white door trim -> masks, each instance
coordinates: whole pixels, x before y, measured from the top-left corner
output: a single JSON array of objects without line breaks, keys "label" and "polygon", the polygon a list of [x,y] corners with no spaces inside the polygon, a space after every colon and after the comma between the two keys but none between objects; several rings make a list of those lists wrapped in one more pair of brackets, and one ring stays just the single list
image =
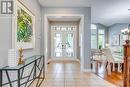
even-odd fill
[{"label": "white door trim", "polygon": [[78,41],[81,41],[80,46],[81,47],[80,50],[81,51],[80,55],[81,59],[80,57],[81,61],[81,71],[84,71],[84,52],[85,54],[84,49],[84,15],[80,14],[45,14],[44,17],[44,49],[45,63],[45,71],[47,68],[48,54],[48,36],[47,36],[49,33],[49,28],[48,24],[49,26],[48,18],[51,17],[62,17],[60,16],[65,17],[78,17],[79,19],[79,16],[81,20],[80,21],[80,27],[81,25],[80,30],[80,35],[79,35],[81,40]]}]

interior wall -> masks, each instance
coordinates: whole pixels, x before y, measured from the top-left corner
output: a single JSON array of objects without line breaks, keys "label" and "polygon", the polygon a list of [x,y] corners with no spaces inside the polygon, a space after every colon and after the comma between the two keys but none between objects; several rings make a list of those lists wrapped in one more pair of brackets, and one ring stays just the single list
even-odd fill
[{"label": "interior wall", "polygon": [[[0,42],[1,40],[0,45],[0,66],[7,66],[8,64],[7,65],[8,61],[7,63],[8,59],[8,50],[12,48],[12,34],[15,34],[13,33],[12,32],[12,21],[13,15],[11,14],[5,15],[7,14],[0,14],[0,28],[1,26],[0,33],[1,33],[0,36]],[[36,39],[35,47],[34,49],[26,50],[24,50],[24,58],[26,58],[33,55],[38,54],[36,55],[41,54],[40,48],[41,32],[41,8],[38,2],[36,1],[38,0],[20,0],[27,8],[35,14],[35,22],[36,20],[35,24],[36,22],[35,31],[36,38],[35,41]],[[12,0],[14,1],[16,0]]]},{"label": "interior wall", "polygon": [[33,13],[35,16],[35,48],[33,49],[28,50],[24,50],[24,57],[26,58],[33,55],[39,55],[44,53],[41,53],[41,30],[42,26],[40,25],[42,25],[41,20],[42,22],[41,15],[41,9],[40,5],[37,0],[21,0],[22,3],[32,12],[33,12]]},{"label": "interior wall", "polygon": [[[91,64],[90,59],[90,55],[91,43],[90,39],[91,41],[91,36],[90,31],[91,33],[90,29],[91,19],[91,8],[90,7],[76,8],[57,8],[49,7],[46,7],[42,8],[42,15],[43,17],[42,17],[44,21],[44,16],[46,14],[79,14],[84,15],[85,20],[84,21],[84,25],[85,23],[84,28],[84,39],[85,37],[84,42],[85,46],[84,47],[84,53],[85,51],[84,56],[84,69],[90,69],[90,62]],[[44,45],[42,48],[44,49]],[[43,40],[45,39],[41,39]],[[41,41],[43,42],[45,41]]]},{"label": "interior wall", "polygon": [[51,37],[52,37],[51,34],[51,22],[49,22],[49,26],[48,39],[48,45],[49,43],[48,50],[48,54],[49,52],[48,57],[49,59],[47,60],[51,59],[51,42],[52,44]]},{"label": "interior wall", "polygon": [[81,53],[80,55],[80,48],[81,50],[80,45],[80,29],[79,31],[80,27],[79,25],[80,23],[79,21],[77,24],[77,57],[80,61],[81,59],[80,57]]},{"label": "interior wall", "polygon": [[109,43],[111,47],[112,45],[112,39],[113,41],[112,37],[113,39],[113,35],[117,35],[121,34],[121,30],[128,28],[128,25],[130,24],[126,23],[117,23],[112,25],[108,28],[109,30]]},{"label": "interior wall", "polygon": [[[12,45],[12,37],[11,39],[12,35],[12,32],[11,34],[12,30],[12,16],[14,15],[10,14],[2,14],[0,11],[0,29],[1,27],[0,32],[0,67],[7,66],[8,64],[8,49],[11,49]],[[0,8],[1,6],[1,1],[0,3]],[[12,1],[14,0],[9,0]],[[2,0],[4,1],[6,0]]]},{"label": "interior wall", "polygon": [[11,49],[12,44],[11,41],[12,43],[11,39],[13,39],[11,37],[12,33],[11,35],[11,30],[12,22],[11,24],[12,20],[11,15],[4,15],[0,14],[0,25],[1,29],[0,30],[0,66],[2,67],[3,66],[7,66],[8,62],[7,63],[8,59],[8,49]]}]

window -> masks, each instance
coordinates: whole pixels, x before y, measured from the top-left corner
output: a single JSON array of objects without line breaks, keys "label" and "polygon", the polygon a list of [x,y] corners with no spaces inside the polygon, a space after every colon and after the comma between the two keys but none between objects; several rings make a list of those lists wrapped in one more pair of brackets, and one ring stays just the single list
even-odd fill
[{"label": "window", "polygon": [[104,47],[105,43],[105,30],[103,29],[99,29],[98,32],[98,48],[104,48],[105,46]]},{"label": "window", "polygon": [[104,48],[105,46],[105,29],[98,29],[98,28],[95,24],[91,24],[91,49],[95,49]]},{"label": "window", "polygon": [[91,49],[97,49],[97,26],[93,24],[91,24]]}]

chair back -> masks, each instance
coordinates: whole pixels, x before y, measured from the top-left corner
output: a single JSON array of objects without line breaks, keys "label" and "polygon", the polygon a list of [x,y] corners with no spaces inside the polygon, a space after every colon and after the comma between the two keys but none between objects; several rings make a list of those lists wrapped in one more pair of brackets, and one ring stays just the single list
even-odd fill
[{"label": "chair back", "polygon": [[109,61],[113,62],[114,60],[111,50],[108,48],[104,48],[103,50],[102,48],[102,52],[104,52],[105,57],[106,55],[106,60]]}]

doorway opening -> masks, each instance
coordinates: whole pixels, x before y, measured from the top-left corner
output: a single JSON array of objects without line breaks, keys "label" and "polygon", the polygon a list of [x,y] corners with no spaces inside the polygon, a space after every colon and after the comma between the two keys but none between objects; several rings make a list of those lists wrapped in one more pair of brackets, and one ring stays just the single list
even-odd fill
[{"label": "doorway opening", "polygon": [[46,71],[48,61],[57,59],[64,60],[68,59],[71,60],[79,60],[81,65],[81,71],[84,71],[84,40],[83,42],[84,36],[84,16],[82,15],[59,15],[49,14],[44,16],[44,47],[45,63],[45,69]]},{"label": "doorway opening", "polygon": [[69,59],[75,59],[77,58],[77,54],[78,40],[77,36],[79,35],[77,34],[78,28],[78,22],[68,22],[70,21],[59,22],[61,21],[57,22],[54,21],[50,23],[51,35],[51,59],[62,59],[60,60]]}]

